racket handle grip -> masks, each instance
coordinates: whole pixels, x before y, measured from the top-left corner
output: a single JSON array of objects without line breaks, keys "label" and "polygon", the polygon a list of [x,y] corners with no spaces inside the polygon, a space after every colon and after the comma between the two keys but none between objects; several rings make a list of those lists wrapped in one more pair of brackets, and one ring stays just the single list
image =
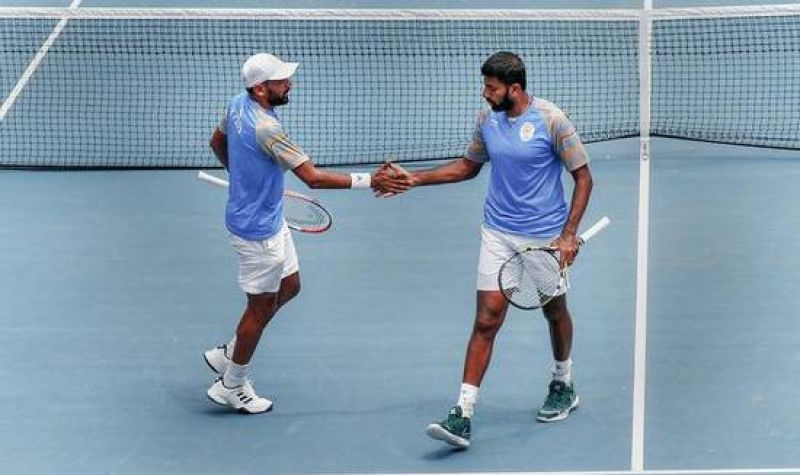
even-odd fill
[{"label": "racket handle grip", "polygon": [[217,177],[207,173],[202,170],[198,172],[197,178],[199,179],[220,187],[228,187],[229,185],[228,181]]},{"label": "racket handle grip", "polygon": [[579,237],[579,243],[583,244],[605,228],[610,224],[610,220],[606,215],[598,221],[583,233]]}]

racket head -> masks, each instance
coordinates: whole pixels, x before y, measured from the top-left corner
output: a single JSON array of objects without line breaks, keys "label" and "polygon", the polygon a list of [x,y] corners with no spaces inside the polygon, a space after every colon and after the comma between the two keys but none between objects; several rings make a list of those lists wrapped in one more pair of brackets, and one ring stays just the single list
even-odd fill
[{"label": "racket head", "polygon": [[298,192],[290,190],[285,190],[283,197],[283,214],[289,228],[293,230],[308,233],[321,233],[327,231],[332,225],[332,218],[329,212],[315,199]]},{"label": "racket head", "polygon": [[563,294],[566,283],[563,272],[559,265],[559,256],[556,249],[549,247],[527,247],[518,251],[503,263],[498,273],[498,285],[506,300],[515,307],[526,310],[531,310],[541,308],[557,296]]}]

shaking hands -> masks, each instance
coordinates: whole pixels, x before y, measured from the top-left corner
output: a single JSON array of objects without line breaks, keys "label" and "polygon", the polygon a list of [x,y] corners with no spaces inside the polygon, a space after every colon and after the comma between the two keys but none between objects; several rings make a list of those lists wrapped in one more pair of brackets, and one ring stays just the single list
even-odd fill
[{"label": "shaking hands", "polygon": [[409,172],[399,165],[395,164],[390,161],[387,161],[371,175],[371,186],[376,197],[389,197],[397,195],[407,191],[416,184],[414,178]]}]

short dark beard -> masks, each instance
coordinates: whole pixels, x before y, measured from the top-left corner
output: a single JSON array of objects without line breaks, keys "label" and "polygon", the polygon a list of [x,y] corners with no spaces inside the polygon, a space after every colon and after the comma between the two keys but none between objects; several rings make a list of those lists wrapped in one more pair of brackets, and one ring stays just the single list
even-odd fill
[{"label": "short dark beard", "polygon": [[288,93],[283,95],[279,95],[270,91],[268,97],[270,105],[275,106],[285,105],[289,102],[289,98]]},{"label": "short dark beard", "polygon": [[495,104],[490,101],[491,109],[495,112],[507,112],[514,106],[514,102],[511,100],[507,91],[503,98],[499,104]]}]

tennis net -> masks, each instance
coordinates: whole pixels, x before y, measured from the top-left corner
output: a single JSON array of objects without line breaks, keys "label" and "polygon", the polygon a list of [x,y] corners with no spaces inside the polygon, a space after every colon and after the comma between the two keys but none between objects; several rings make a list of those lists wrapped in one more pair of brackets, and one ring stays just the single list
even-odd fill
[{"label": "tennis net", "polygon": [[[644,14],[638,10],[523,10],[501,11],[441,10],[298,10],[0,9],[0,151],[0,165],[34,167],[209,167],[216,163],[206,144],[229,97],[242,91],[238,71],[243,60],[261,50],[300,64],[289,105],[278,109],[289,134],[321,165],[377,163],[391,157],[402,162],[460,157],[470,137],[477,114],[482,107],[480,65],[493,51],[508,50],[519,53],[528,64],[529,90],[566,110],[586,143],[639,135],[639,28]],[[800,6],[778,8],[675,10],[654,11],[652,35],[652,135],[770,147],[800,149]]]}]

